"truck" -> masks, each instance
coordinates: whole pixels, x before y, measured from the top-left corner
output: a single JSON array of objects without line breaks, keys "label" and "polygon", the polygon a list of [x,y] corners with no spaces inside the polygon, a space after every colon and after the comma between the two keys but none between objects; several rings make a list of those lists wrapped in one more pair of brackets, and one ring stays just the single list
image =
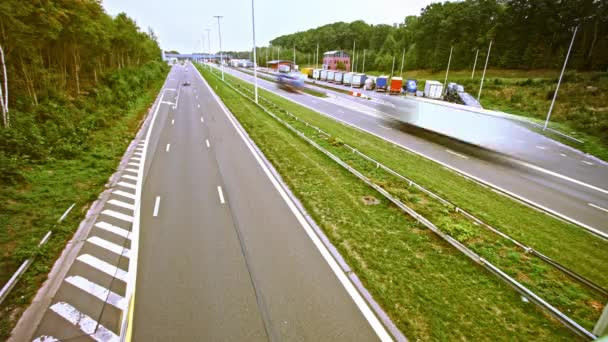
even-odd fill
[{"label": "truck", "polygon": [[325,81],[327,80],[327,74],[328,70],[326,69],[324,69],[320,71],[320,80]]},{"label": "truck", "polygon": [[443,84],[437,81],[433,80],[426,80],[425,85],[424,92],[424,96],[430,98],[436,99],[440,99],[442,97],[443,89]]},{"label": "truck", "polygon": [[402,78],[400,77],[392,77],[391,80],[390,84],[390,88],[389,93],[392,94],[400,94],[402,90],[403,82]]},{"label": "truck", "polygon": [[355,73],[352,78],[352,79],[351,83],[353,87],[360,88],[364,86],[367,78],[365,74],[361,73]]},{"label": "truck", "polygon": [[327,75],[327,81],[329,82],[333,82],[334,80],[334,76],[336,71],[334,70],[328,70]]},{"label": "truck", "polygon": [[350,85],[352,81],[352,78],[354,74],[353,72],[347,72],[349,73],[345,73],[343,77],[343,84],[346,85]]},{"label": "truck", "polygon": [[290,71],[290,67],[289,65],[281,64],[279,65],[278,66],[278,71],[282,73],[289,73]]},{"label": "truck", "polygon": [[312,78],[313,74],[313,68],[302,68],[301,72],[304,74],[306,74],[308,78]]},{"label": "truck", "polygon": [[387,91],[388,81],[388,76],[382,75],[384,76],[378,76],[376,79],[376,84],[375,91],[378,92],[385,92]]},{"label": "truck", "polygon": [[313,72],[312,78],[316,80],[319,80],[321,75],[320,76],[322,69],[314,69]]},{"label": "truck", "polygon": [[340,71],[336,71],[334,75],[334,83],[339,84],[340,84],[344,81],[343,80],[344,73]]},{"label": "truck", "polygon": [[366,81],[365,79],[364,90],[373,90],[375,87],[375,82],[376,78],[372,76],[368,77],[367,77]]},{"label": "truck", "polygon": [[299,76],[300,74],[293,73],[289,74],[285,73],[280,73],[277,77],[277,81],[279,88],[293,92],[297,92],[304,87],[304,82],[303,78]]}]

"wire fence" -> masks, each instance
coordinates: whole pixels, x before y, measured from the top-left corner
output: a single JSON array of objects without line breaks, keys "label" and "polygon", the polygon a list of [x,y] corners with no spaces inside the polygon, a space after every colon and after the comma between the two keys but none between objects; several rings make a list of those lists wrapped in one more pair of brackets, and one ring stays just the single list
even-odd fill
[{"label": "wire fence", "polygon": [[[279,122],[288,129],[299,136],[309,144],[344,168],[371,187],[399,208],[429,229],[438,236],[478,264],[482,266],[508,284],[543,310],[581,337],[592,340],[598,338],[579,324],[510,276],[499,268],[483,258],[450,235],[445,233],[423,216],[393,196],[362,173],[349,165],[334,154],[324,148],[300,131],[259,103],[255,103],[254,99],[240,91],[237,87],[251,93],[250,89],[242,88],[237,83],[235,88],[229,81],[223,80],[212,72],[212,75],[224,83],[233,90],[254,103],[267,114]],[[325,136],[331,137],[331,135],[317,127],[308,123],[285,110],[281,110],[286,114],[314,129]],[[377,167],[384,167],[387,171],[391,169],[365,155],[365,158],[376,163]],[[280,109],[280,107],[263,97],[258,97],[274,108]],[[391,174],[396,175],[414,185],[415,183],[392,170]],[[430,196],[446,203],[451,203],[434,194]],[[353,152],[363,156],[364,155],[349,145]],[[416,184],[417,188],[424,189],[420,185]],[[426,189],[425,193],[433,194]]]}]

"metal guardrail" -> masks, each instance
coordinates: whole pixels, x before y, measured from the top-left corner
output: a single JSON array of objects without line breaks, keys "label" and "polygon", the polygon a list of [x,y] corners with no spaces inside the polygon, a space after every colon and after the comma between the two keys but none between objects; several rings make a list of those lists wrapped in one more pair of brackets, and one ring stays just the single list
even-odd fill
[{"label": "metal guardrail", "polygon": [[[476,263],[481,265],[504,281],[520,293],[571,330],[582,337],[592,340],[598,337],[587,330],[572,319],[547,302],[523,285],[511,277],[499,268],[483,258],[449,235],[443,232],[430,221],[374,183],[367,177],[309,138],[302,132],[298,130],[289,124],[242,92],[234,87],[228,81],[222,80],[213,73],[212,74],[217,78],[242,96],[250,100],[266,113],[303,139],[318,150],[373,188],[398,207],[403,211],[415,219],[451,245],[460,251]],[[321,130],[312,125],[307,124],[320,132]],[[269,102],[267,99],[260,97],[265,101]],[[304,122],[300,118],[299,121]]]},{"label": "metal guardrail", "polygon": [[[0,305],[6,299],[21,277],[24,274],[34,261],[35,257],[30,257],[22,263],[15,273],[11,277],[8,281],[3,287],[0,291]],[[58,220],[56,224],[46,233],[37,246],[38,249],[47,243],[51,236],[54,228],[57,224],[62,222],[77,203],[73,203],[63,214]]]}]

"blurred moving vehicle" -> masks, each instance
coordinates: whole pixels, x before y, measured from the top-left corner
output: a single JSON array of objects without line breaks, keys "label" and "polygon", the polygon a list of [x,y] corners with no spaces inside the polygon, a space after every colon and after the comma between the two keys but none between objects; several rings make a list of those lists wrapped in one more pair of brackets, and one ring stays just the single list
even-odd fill
[{"label": "blurred moving vehicle", "polygon": [[304,81],[299,75],[293,74],[288,74],[280,73],[277,77],[278,88],[293,92],[299,92],[304,86]]}]

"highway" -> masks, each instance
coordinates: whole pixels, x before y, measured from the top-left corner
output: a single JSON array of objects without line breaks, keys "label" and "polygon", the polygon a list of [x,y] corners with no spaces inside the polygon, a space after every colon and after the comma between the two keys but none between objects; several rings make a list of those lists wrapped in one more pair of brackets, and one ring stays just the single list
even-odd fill
[{"label": "highway", "polygon": [[171,74],[176,88],[186,80],[192,85],[180,87],[177,106],[157,119],[156,144],[143,187],[140,246],[132,339],[136,341],[220,341],[334,340],[339,341],[377,341],[382,334],[376,332],[367,320],[374,319],[362,314],[368,306],[355,303],[346,287],[306,232],[305,223],[280,192],[237,130],[235,125],[192,66],[175,66]]},{"label": "highway", "polygon": [[[600,235],[608,237],[608,194],[604,188],[608,181],[606,175],[606,166],[593,164],[594,170],[582,174],[585,182],[561,173],[567,162],[561,161],[562,169],[553,169],[553,157],[548,164],[546,155],[555,147],[546,146],[544,150],[530,145],[531,150],[540,155],[536,163],[519,161],[491,151],[455,141],[432,138],[425,134],[413,133],[396,120],[382,113],[382,109],[392,106],[335,92],[328,91],[329,98],[322,98],[280,90],[274,83],[259,78],[259,86],[330,117],[361,129],[417,153],[468,176],[545,210],[568,221],[576,223]],[[226,72],[252,83],[253,76],[225,67]],[[593,165],[583,165],[572,163],[574,172],[579,168]],[[525,160],[535,159],[530,153]]]}]

